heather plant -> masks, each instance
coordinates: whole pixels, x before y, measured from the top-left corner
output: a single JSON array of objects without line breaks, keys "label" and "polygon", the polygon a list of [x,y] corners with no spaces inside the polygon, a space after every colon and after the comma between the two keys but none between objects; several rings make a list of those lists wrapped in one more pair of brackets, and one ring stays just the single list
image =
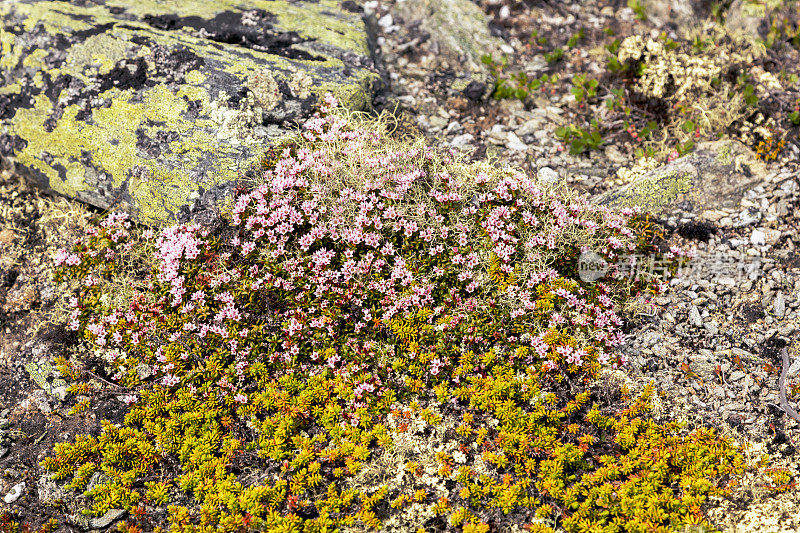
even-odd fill
[{"label": "heather plant", "polygon": [[[261,179],[235,197],[217,229],[188,224],[140,233],[123,214],[112,214],[71,250],[58,253],[58,280],[77,282],[68,323],[94,355],[87,361],[60,359],[62,371],[83,394],[89,392],[81,364],[108,381],[128,409],[122,425],[104,421],[101,433],[58,444],[42,465],[92,502],[85,514],[99,516],[114,508],[126,508],[132,516],[119,530],[220,531],[300,531],[441,525],[483,532],[498,513],[538,531],[581,530],[586,522],[603,531],[645,531],[703,522],[700,504],[743,468],[736,448],[707,429],[682,436],[675,425],[659,425],[643,417],[649,394],[611,406],[588,388],[606,367],[622,367],[626,359],[613,349],[623,341],[621,307],[636,297],[663,289],[663,280],[654,275],[626,276],[625,259],[660,253],[676,269],[684,252],[655,246],[653,222],[635,209],[614,210],[593,204],[562,185],[546,186],[513,169],[463,161],[453,152],[440,152],[420,142],[393,141],[379,123],[339,110],[331,97],[297,135],[273,147],[263,160]],[[118,265],[142,263],[150,255],[149,275],[125,294],[107,294]],[[601,280],[587,282],[579,277],[578,256],[591,250],[612,266]],[[436,435],[438,449],[418,445],[411,457],[399,452],[424,434]],[[404,462],[392,480],[370,469],[391,460]],[[446,419],[459,425],[439,432]]]}]

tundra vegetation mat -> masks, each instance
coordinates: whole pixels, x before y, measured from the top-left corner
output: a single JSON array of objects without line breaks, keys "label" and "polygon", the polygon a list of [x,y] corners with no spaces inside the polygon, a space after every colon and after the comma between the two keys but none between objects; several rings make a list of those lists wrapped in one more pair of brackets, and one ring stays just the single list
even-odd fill
[{"label": "tundra vegetation mat", "polygon": [[[682,435],[678,423],[658,424],[646,418],[652,385],[634,399],[626,388],[603,394],[590,388],[604,366],[620,367],[626,360],[612,351],[623,339],[617,310],[633,297],[666,288],[654,275],[631,277],[613,268],[602,281],[580,279],[578,257],[588,249],[612,265],[623,254],[661,254],[676,270],[684,253],[676,247],[660,250],[649,217],[631,208],[612,211],[557,185],[544,187],[517,171],[462,160],[419,143],[391,142],[379,123],[336,112],[331,97],[297,137],[286,141],[264,159],[264,182],[240,197],[217,230],[186,225],[135,233],[125,214],[112,213],[70,249],[58,252],[56,280],[75,282],[66,328],[77,333],[89,351],[82,362],[129,407],[120,425],[104,419],[100,433],[57,444],[40,465],[88,500],[88,518],[131,512],[123,528],[194,530],[327,530],[341,527],[422,524],[486,531],[490,523],[547,531],[557,524],[572,532],[594,527],[665,530],[686,524],[708,525],[700,508],[710,494],[722,494],[745,467],[737,448],[704,427]],[[55,360],[71,394],[88,395],[94,390],[75,361],[61,356]],[[399,475],[375,483],[395,470],[380,468],[400,461]],[[71,409],[76,415],[91,406],[85,397]]]},{"label": "tundra vegetation mat", "polygon": [[[707,221],[668,219],[664,230],[640,213],[599,208],[566,187],[483,161],[481,150],[514,161],[537,154],[556,167],[580,190],[603,190],[616,178],[608,159],[650,154],[657,164],[670,158],[669,128],[640,133],[633,104],[623,131],[633,139],[599,143],[561,124],[541,123],[554,137],[535,143],[514,131],[533,119],[530,90],[503,99],[503,70],[498,69],[492,100],[475,103],[445,90],[414,92],[426,104],[407,111],[424,134],[441,135],[454,146],[477,142],[477,162],[415,141],[393,141],[378,124],[326,107],[301,135],[269,151],[263,183],[243,184],[236,206],[217,228],[181,227],[158,234],[131,226],[123,215],[97,216],[70,204],[42,198],[11,178],[5,184],[3,220],[6,229],[4,277],[4,343],[3,393],[5,491],[11,502],[0,526],[8,531],[116,527],[120,530],[324,530],[617,531],[730,529],[754,501],[763,505],[760,521],[738,530],[790,531],[798,471],[792,457],[797,425],[776,407],[781,349],[792,341],[793,296],[775,296],[791,285],[792,256],[782,256],[772,247],[792,247],[797,131],[790,111],[770,113],[782,128],[773,149],[760,155],[779,171],[743,200],[739,211]],[[678,268],[683,248],[669,248],[682,239],[699,254],[744,252],[774,265],[717,298],[713,281],[675,276],[667,289],[658,278],[614,276],[592,283],[579,278],[578,257],[586,246],[610,262],[625,254],[656,254]],[[609,108],[603,87],[585,81],[582,101],[560,76],[549,104],[575,114]],[[797,54],[791,36],[763,46],[782,88],[775,100],[798,97],[790,78],[799,63],[773,60]],[[621,98],[630,101],[650,85],[632,88],[656,56],[619,57],[625,35],[605,35],[621,41],[612,55],[629,69]],[[644,6],[597,6],[599,23],[614,17],[630,37],[649,21]],[[496,26],[533,16],[534,8],[498,3],[484,6]],[[730,363],[712,364],[723,333],[747,339],[757,327],[764,338],[728,348]],[[759,406],[717,411],[714,402],[744,383],[744,398]],[[551,63],[566,71],[586,62],[578,45]],[[681,377],[693,400],[687,410],[675,388],[659,388]],[[454,105],[444,125],[424,107],[443,102]],[[656,292],[654,317],[643,317],[640,296]],[[754,454],[748,439],[764,437],[771,455]],[[764,94],[740,124],[755,128]],[[410,29],[384,20],[384,40]],[[54,262],[26,260],[53,255],[62,285],[49,282]],[[20,362],[25,365],[34,395],[20,386]],[[681,331],[684,322],[693,328],[673,346],[668,330]],[[699,132],[738,138],[736,127]],[[506,28],[505,40],[519,50],[519,35]],[[690,46],[674,34],[666,50]],[[568,22],[575,6],[553,7]],[[606,182],[592,174],[603,159]],[[414,58],[391,72],[415,69]],[[471,126],[477,135],[454,140]],[[60,302],[66,285],[75,299]],[[383,18],[391,4],[373,6]],[[83,239],[74,249],[66,232]],[[56,241],[70,243],[56,256]]]}]

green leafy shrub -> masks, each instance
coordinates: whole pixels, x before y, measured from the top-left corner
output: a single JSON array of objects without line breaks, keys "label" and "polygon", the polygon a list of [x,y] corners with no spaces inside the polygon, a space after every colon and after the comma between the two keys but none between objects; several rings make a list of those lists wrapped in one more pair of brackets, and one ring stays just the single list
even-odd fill
[{"label": "green leafy shrub", "polygon": [[482,62],[488,66],[491,73],[495,80],[495,86],[491,96],[497,100],[501,99],[514,98],[521,100],[525,100],[531,92],[538,90],[543,89],[547,83],[555,83],[559,77],[555,75],[544,74],[537,78],[530,78],[523,72],[511,73],[507,79],[502,73],[507,66],[507,59],[504,55],[501,62],[497,63],[489,54],[482,56]]},{"label": "green leafy shrub", "polygon": [[603,144],[603,139],[599,127],[599,123],[595,118],[590,123],[590,129],[585,129],[572,125],[565,127],[558,127],[555,132],[556,137],[569,146],[569,153],[574,155],[579,154],[592,149],[599,149]]}]

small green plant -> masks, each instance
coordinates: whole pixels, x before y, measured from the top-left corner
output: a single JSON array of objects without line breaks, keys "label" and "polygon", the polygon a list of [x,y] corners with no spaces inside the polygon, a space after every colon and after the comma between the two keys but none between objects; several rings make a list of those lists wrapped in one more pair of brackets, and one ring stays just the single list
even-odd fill
[{"label": "small green plant", "polygon": [[[789,121],[795,126],[800,125],[800,98],[795,101],[794,109],[788,114]],[[797,75],[794,76],[795,80],[793,81],[797,82]]]},{"label": "small green plant", "polygon": [[[0,515],[0,533],[33,533],[28,523],[21,521],[17,513],[9,511],[3,511]],[[35,533],[53,533],[58,527],[58,523],[55,519],[51,519],[44,523]]]},{"label": "small green plant", "polygon": [[[544,58],[550,65],[563,59],[565,52],[561,47],[557,47],[552,50],[544,53]],[[580,41],[585,37],[585,30],[581,27],[578,32],[577,32],[569,38],[565,46],[569,49],[575,48]],[[543,37],[538,37],[538,33],[535,29],[531,35],[531,40],[538,45],[539,50],[540,49],[547,44],[547,39]]]},{"label": "small green plant", "polygon": [[584,38],[585,32],[584,28],[580,28],[578,32],[572,36],[570,38],[567,42],[567,47],[572,48],[576,47],[579,42]]},{"label": "small green plant", "polygon": [[610,91],[611,96],[606,101],[607,108],[611,111],[617,109],[625,113],[625,115],[630,115],[632,109],[626,105],[626,97],[624,89],[620,88],[611,88]]},{"label": "small green plant", "polygon": [[573,86],[570,90],[574,96],[577,103],[582,103],[591,99],[597,95],[597,90],[599,85],[599,81],[595,79],[590,79],[584,74],[580,74],[573,77],[572,82]]},{"label": "small green plant", "polygon": [[646,11],[644,6],[640,0],[628,0],[627,6],[633,10],[637,18],[642,21],[646,21],[647,19]]},{"label": "small green plant", "polygon": [[606,68],[609,72],[618,74],[627,71],[629,68],[629,64],[620,62],[617,55],[621,42],[619,39],[616,39],[604,47],[610,54],[607,60]]},{"label": "small green plant", "polygon": [[564,55],[564,50],[558,47],[552,51],[544,54],[545,60],[549,63],[554,63],[561,60]]},{"label": "small green plant", "polygon": [[507,77],[502,73],[507,66],[507,59],[504,55],[500,63],[496,62],[491,55],[485,55],[481,58],[483,63],[489,67],[490,72],[495,79],[495,87],[491,97],[498,99],[516,98],[520,100],[524,100],[533,92],[544,88],[547,83],[555,83],[558,79],[557,75],[542,74],[539,78],[529,78],[524,72],[512,73]]},{"label": "small green plant", "polygon": [[797,488],[797,482],[793,480],[795,477],[791,471],[785,468],[768,468],[763,470],[763,473],[770,479],[771,484],[764,486],[770,491],[776,493],[781,493]]},{"label": "small green plant", "polygon": [[693,50],[697,52],[704,52],[711,47],[715,45],[713,38],[700,36],[698,34],[692,41],[691,45]]},{"label": "small green plant", "polygon": [[556,137],[560,139],[564,144],[569,146],[569,154],[576,155],[591,150],[600,148],[603,144],[603,139],[600,130],[599,122],[595,119],[590,120],[590,128],[586,129],[572,125],[558,127],[555,132]]},{"label": "small green plant", "polygon": [[531,40],[533,41],[540,46],[543,46],[547,44],[547,39],[544,37],[539,37],[538,35],[538,31],[534,29],[531,33]]},{"label": "small green plant", "polygon": [[758,107],[758,98],[755,93],[755,89],[752,84],[746,83],[742,91],[745,101],[748,106],[754,107]]}]

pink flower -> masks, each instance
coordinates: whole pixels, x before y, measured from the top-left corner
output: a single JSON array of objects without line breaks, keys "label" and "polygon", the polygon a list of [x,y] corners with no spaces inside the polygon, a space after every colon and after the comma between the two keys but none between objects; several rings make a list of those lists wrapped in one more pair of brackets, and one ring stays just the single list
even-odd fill
[{"label": "pink flower", "polygon": [[126,405],[130,405],[137,402],[139,397],[135,394],[129,394],[122,397],[122,400]]},{"label": "pink flower", "polygon": [[247,395],[240,393],[239,393],[234,397],[234,401],[239,402],[237,403],[245,404],[249,401]]},{"label": "pink flower", "polygon": [[577,349],[579,350],[574,350],[571,354],[567,356],[567,362],[573,364],[577,365],[581,365],[585,356],[588,355],[585,350],[581,349]]},{"label": "pink flower", "polygon": [[180,378],[172,374],[167,374],[162,378],[161,383],[163,386],[170,387],[180,382]]},{"label": "pink flower", "polygon": [[571,346],[565,345],[561,345],[556,347],[556,351],[561,355],[566,357],[569,359],[571,356],[573,352],[573,348]]}]

